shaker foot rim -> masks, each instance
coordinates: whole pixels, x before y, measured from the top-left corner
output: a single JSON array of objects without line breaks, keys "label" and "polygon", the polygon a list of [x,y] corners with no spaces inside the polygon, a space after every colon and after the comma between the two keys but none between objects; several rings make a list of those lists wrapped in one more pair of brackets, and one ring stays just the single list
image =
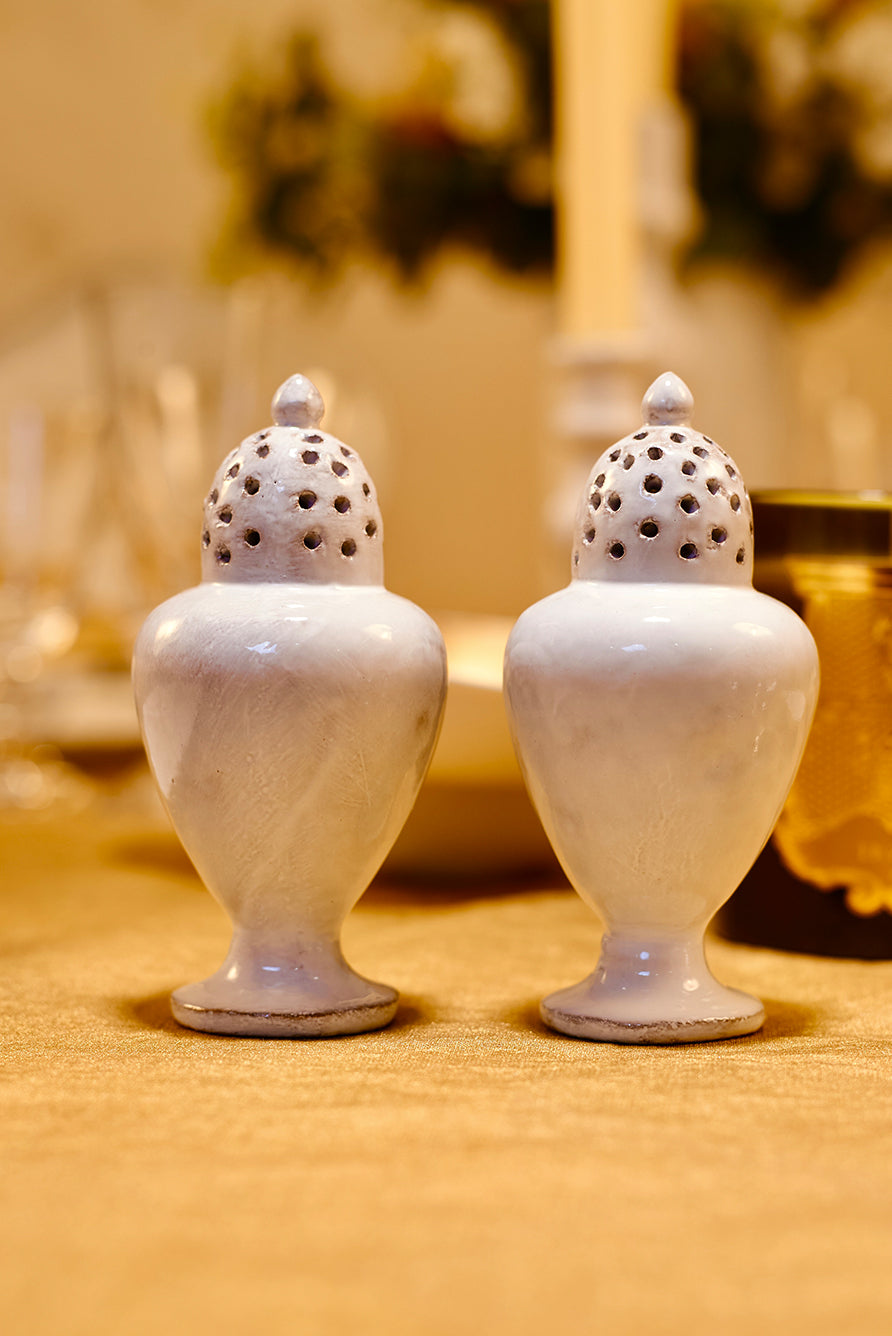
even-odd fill
[{"label": "shaker foot rim", "polygon": [[248,1010],[198,1004],[187,1000],[181,995],[189,989],[178,990],[171,995],[171,1010],[176,1021],[186,1028],[212,1034],[249,1037],[307,1038],[330,1037],[363,1033],[385,1027],[393,1020],[397,1010],[399,993],[385,985],[376,985],[379,996],[373,1001],[336,1003],[322,1010],[272,1010],[268,1011]]},{"label": "shaker foot rim", "polygon": [[540,1016],[549,1027],[571,1037],[603,1042],[645,1045],[671,1045],[724,1039],[752,1034],[761,1028],[765,1020],[765,1009],[754,999],[749,999],[756,1009],[746,1014],[700,1018],[631,1021],[597,1016],[564,1010],[555,1002],[559,994],[540,1003]]}]

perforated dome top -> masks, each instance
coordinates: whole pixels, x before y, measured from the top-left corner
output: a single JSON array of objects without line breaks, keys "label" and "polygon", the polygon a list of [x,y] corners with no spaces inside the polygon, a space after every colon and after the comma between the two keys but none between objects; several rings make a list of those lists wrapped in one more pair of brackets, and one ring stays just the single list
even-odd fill
[{"label": "perforated dome top", "polygon": [[572,561],[573,578],[651,582],[693,582],[736,585],[751,583],[753,554],[751,505],[744,483],[732,459],[718,444],[689,427],[694,403],[688,387],[673,373],[664,373],[653,382],[642,401],[643,425],[602,454],[592,470],[577,512]]},{"label": "perforated dome top", "polygon": [[357,452],[318,427],[325,409],[319,392],[307,378],[295,374],[278,389],[272,404],[273,425],[248,437],[222,461],[205,502],[202,535],[202,577],[204,581],[337,583],[377,585],[383,583],[382,524],[372,482]]}]

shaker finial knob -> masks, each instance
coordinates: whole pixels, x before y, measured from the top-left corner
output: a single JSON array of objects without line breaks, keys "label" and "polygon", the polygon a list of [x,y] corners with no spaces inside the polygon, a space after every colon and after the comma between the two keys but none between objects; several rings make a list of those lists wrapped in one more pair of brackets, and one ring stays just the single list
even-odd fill
[{"label": "shaker finial knob", "polygon": [[322,420],[325,410],[323,399],[315,385],[307,377],[296,373],[283,383],[277,391],[272,401],[272,411],[273,421],[279,426],[287,426],[300,428],[317,426]]},{"label": "shaker finial knob", "polygon": [[666,372],[656,378],[645,393],[642,402],[642,413],[644,422],[651,425],[690,425],[694,403],[691,392],[683,380],[672,372]]}]

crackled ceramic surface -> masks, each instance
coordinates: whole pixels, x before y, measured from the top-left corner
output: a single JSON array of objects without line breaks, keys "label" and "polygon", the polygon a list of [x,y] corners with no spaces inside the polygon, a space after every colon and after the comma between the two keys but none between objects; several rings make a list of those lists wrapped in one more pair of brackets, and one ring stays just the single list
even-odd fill
[{"label": "crackled ceramic surface", "polygon": [[544,1000],[542,1016],[554,1028],[582,1038],[665,1044],[753,1032],[765,1019],[761,1002],[716,981],[706,965],[702,939],[707,922],[740,882],[770,834],[801,758],[818,694],[818,657],[808,629],[787,607],[751,588],[753,527],[749,500],[735,463],[714,441],[691,429],[691,392],[668,372],[652,384],[643,401],[643,424],[597,460],[578,509],[570,585],[524,612],[511,633],[505,659],[506,704],[516,748],[533,801],[569,879],[606,925],[599,960],[591,977]]},{"label": "crackled ceramic surface", "polygon": [[171,1001],[176,1019],[190,1028],[228,1034],[302,1036],[342,1034],[376,1028],[391,1021],[398,1001],[395,989],[362,978],[345,962],[339,944],[342,923],[382,862],[411,809],[435,745],[445,697],[445,652],[439,630],[419,608],[383,588],[381,520],[373,485],[356,451],[321,429],[322,405],[318,392],[304,377],[291,377],[273,400],[274,425],[249,437],[223,461],[206,500],[202,533],[203,582],[157,607],[143,626],[134,651],[134,686],[144,740],[158,786],[179,835],[203,880],[233,920],[233,944],[221,968],[204,981],[177,989]]}]

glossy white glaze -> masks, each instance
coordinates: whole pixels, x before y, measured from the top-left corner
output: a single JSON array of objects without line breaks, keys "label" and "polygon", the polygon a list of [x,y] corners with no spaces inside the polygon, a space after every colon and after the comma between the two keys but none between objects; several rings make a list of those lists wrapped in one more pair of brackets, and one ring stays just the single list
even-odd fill
[{"label": "glossy white glaze", "polygon": [[[545,999],[542,1016],[556,1029],[586,1038],[659,1043],[724,1037],[757,1029],[764,1017],[761,1003],[715,981],[705,963],[702,938],[707,922],[740,882],[770,834],[801,758],[818,693],[817,655],[808,629],[787,607],[752,590],[748,500],[733,462],[710,441],[685,428],[691,394],[675,377],[661,377],[644,402],[645,425],[597,462],[582,502],[571,585],[525,611],[511,633],[505,659],[505,701],[518,755],[538,813],[572,884],[606,923],[600,962],[588,980]],[[585,542],[594,484],[613,467],[630,479],[603,542]],[[702,504],[692,515],[677,503],[702,492]],[[723,491],[703,490],[720,465]],[[728,537],[710,548],[708,535],[720,525]],[[661,488],[651,493],[643,484],[658,468]],[[678,556],[683,543],[697,544],[697,557]],[[608,476],[596,487],[609,496],[615,491]],[[614,542],[625,544],[621,560],[609,555]],[[668,417],[655,425],[649,413]]]},{"label": "glossy white glaze", "polygon": [[[175,991],[173,1013],[187,1027],[227,1034],[303,1036],[341,1034],[376,1028],[393,1018],[398,1000],[394,989],[362,978],[345,963],[339,944],[342,922],[380,865],[409,813],[433,751],[445,697],[445,652],[438,628],[421,610],[375,583],[322,583],[314,566],[308,581],[295,580],[288,546],[300,545],[298,564],[316,555],[301,546],[305,517],[299,505],[288,511],[288,497],[298,497],[306,479],[292,477],[289,441],[264,456],[265,484],[274,493],[269,513],[263,513],[261,489],[248,497],[264,543],[285,554],[284,578],[259,580],[252,565],[240,580],[236,561],[228,563],[224,580],[208,581],[167,601],[148,616],[134,652],[134,685],[143,736],[156,781],[179,836],[203,880],[231,917],[235,934],[226,961],[211,978]],[[362,478],[357,456],[351,451],[351,468]],[[370,570],[379,570],[380,539]],[[338,537],[341,512],[330,521]]]}]

